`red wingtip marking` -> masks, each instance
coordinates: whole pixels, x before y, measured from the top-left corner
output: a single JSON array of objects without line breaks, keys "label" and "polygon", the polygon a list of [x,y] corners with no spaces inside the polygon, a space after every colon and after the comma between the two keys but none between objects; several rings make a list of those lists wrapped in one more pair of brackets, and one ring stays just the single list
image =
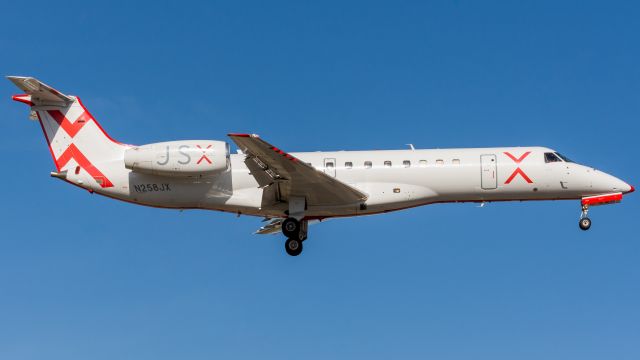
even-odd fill
[{"label": "red wingtip marking", "polygon": [[233,136],[238,137],[251,137],[251,135],[250,134],[242,133],[229,133],[228,136],[233,137]]},{"label": "red wingtip marking", "polygon": [[298,161],[298,159],[293,156],[274,146],[271,146],[270,149],[279,154],[292,161]]},{"label": "red wingtip marking", "polygon": [[626,193],[631,193],[635,191],[635,190],[634,186],[633,186],[629,184],[628,185],[630,186],[630,190]]},{"label": "red wingtip marking", "polygon": [[30,106],[34,106],[34,103],[30,101],[30,95],[26,94],[18,94],[20,95],[16,95],[12,96],[12,100],[24,103]]}]

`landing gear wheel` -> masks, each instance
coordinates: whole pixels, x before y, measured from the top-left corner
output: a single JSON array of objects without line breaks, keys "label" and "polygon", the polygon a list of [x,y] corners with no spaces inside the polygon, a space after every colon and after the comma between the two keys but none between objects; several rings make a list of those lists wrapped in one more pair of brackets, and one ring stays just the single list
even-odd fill
[{"label": "landing gear wheel", "polygon": [[288,218],[283,221],[283,222],[281,226],[283,234],[288,238],[291,238],[298,239],[300,235],[300,222],[294,218]]},{"label": "landing gear wheel", "polygon": [[301,240],[293,239],[292,240],[291,238],[286,240],[285,245],[285,249],[288,255],[293,256],[299,256],[303,249],[303,245]]},{"label": "landing gear wheel", "polygon": [[585,231],[589,229],[591,225],[591,221],[589,218],[585,217],[580,219],[579,224],[580,229],[585,230]]}]

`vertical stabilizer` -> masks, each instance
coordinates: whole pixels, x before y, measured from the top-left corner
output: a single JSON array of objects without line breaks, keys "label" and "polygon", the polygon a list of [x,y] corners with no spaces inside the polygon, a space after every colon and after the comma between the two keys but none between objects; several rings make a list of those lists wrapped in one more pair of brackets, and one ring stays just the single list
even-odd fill
[{"label": "vertical stabilizer", "polygon": [[[58,173],[70,173],[96,182],[93,184],[86,184],[88,188],[98,186],[102,188],[114,187],[107,170],[109,164],[117,160],[122,160],[124,152],[127,146],[114,140],[108,135],[84,106],[78,97],[64,94],[32,77],[22,77],[11,76],[7,78],[26,93],[13,96],[13,100],[28,104],[41,125]],[[84,171],[87,176],[82,176]]]}]

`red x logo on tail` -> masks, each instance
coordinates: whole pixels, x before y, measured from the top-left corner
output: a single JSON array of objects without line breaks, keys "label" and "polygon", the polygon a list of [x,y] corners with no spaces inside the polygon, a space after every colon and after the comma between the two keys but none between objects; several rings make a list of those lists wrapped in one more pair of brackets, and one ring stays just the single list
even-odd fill
[{"label": "red x logo on tail", "polygon": [[[58,158],[54,160],[58,169],[65,167],[70,160],[75,160],[79,167],[85,170],[103,188],[114,187],[113,183],[98,169],[90,161],[72,142]],[[73,123],[59,110],[47,110],[47,112],[71,138],[74,138],[78,133],[92,118],[90,114],[85,109],[76,119]]]},{"label": "red x logo on tail", "polygon": [[[519,175],[528,183],[533,183],[533,182],[524,172],[520,167],[517,167],[514,171],[509,177],[506,181],[505,184],[509,184],[517,175]],[[508,152],[504,152],[505,156],[506,155],[513,160],[516,164],[519,164],[532,152],[528,151],[518,158]]]},{"label": "red x logo on tail", "polygon": [[72,159],[76,161],[79,167],[83,168],[90,175],[95,179],[102,188],[106,188],[114,186],[109,179],[88,160],[85,156],[74,144],[70,144],[70,146],[63,152],[59,158],[55,160],[58,168],[62,168]]},{"label": "red x logo on tail", "polygon": [[82,128],[86,123],[92,119],[90,115],[85,111],[77,118],[75,122],[71,123],[71,122],[61,111],[57,110],[47,110],[48,114],[66,131],[69,136],[73,138]]}]

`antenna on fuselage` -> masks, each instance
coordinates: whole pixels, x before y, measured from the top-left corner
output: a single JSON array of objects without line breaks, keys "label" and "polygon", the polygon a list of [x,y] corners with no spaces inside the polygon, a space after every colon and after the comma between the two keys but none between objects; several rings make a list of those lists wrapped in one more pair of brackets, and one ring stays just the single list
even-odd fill
[{"label": "antenna on fuselage", "polygon": [[415,150],[415,148],[413,144],[404,144],[410,147],[409,148],[412,150]]}]

